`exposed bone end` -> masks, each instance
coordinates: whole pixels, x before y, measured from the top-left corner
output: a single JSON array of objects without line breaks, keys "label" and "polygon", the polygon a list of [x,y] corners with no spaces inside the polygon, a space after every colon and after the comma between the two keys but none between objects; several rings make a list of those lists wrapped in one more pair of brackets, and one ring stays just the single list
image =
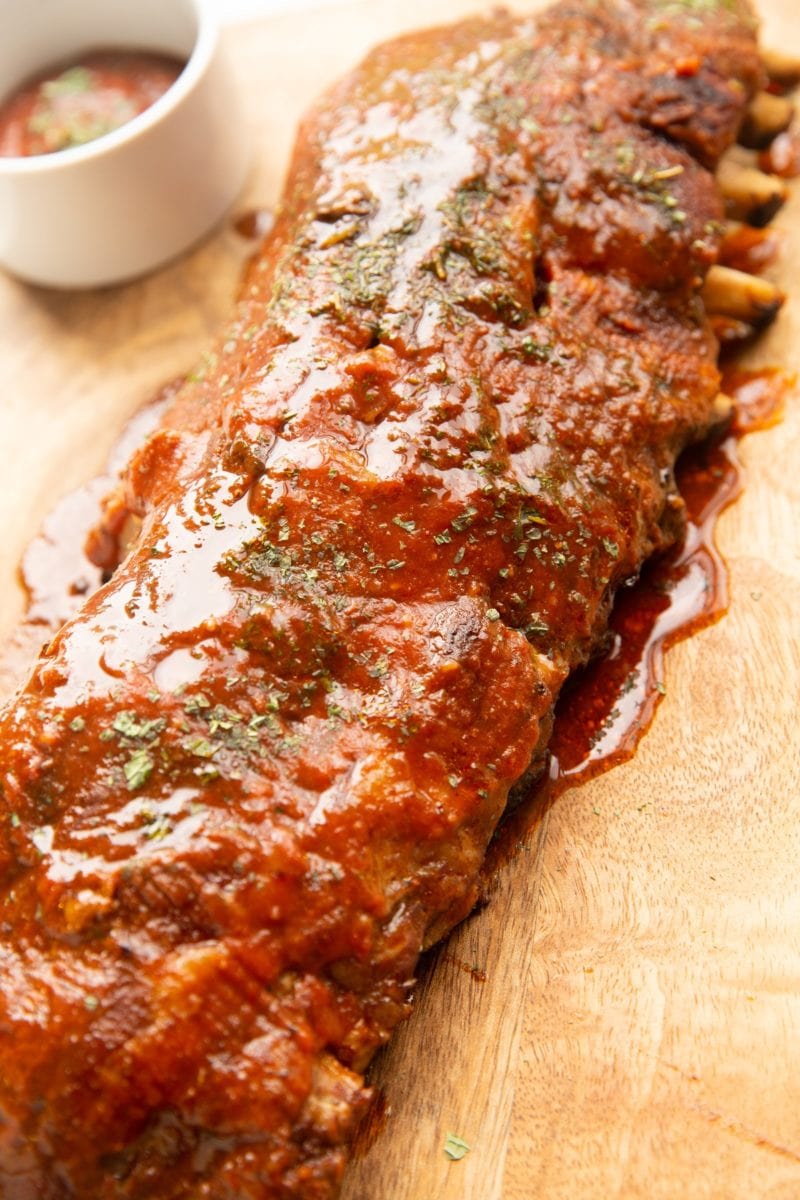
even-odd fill
[{"label": "exposed bone end", "polygon": [[731,268],[717,265],[709,270],[701,294],[708,313],[745,322],[754,327],[763,327],[774,319],[785,299],[783,293],[770,281]]},{"label": "exposed bone end", "polygon": [[712,418],[716,425],[723,425],[731,419],[735,407],[733,399],[725,393],[721,392],[716,397],[712,406]]},{"label": "exposed bone end", "polygon": [[755,96],[748,110],[739,135],[739,140],[742,145],[755,149],[763,149],[779,134],[788,128],[794,116],[794,107],[788,99],[763,91]]},{"label": "exposed bone end", "polygon": [[766,174],[755,167],[745,165],[734,157],[726,156],[721,160],[717,173],[717,181],[725,200],[728,215],[759,227],[766,225],[783,205],[788,197],[789,191],[787,184],[780,178]]},{"label": "exposed bone end", "polygon": [[800,57],[774,49],[763,49],[762,54],[762,61],[766,72],[770,80],[784,87],[791,88],[800,83]]}]

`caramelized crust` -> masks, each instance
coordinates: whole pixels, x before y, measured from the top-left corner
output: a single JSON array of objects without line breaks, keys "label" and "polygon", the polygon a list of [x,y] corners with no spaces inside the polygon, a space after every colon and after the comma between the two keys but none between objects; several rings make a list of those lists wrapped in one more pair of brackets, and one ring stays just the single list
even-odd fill
[{"label": "caramelized crust", "polygon": [[382,45],[304,121],[279,218],[250,271],[234,319],[110,497],[92,553],[115,574],[48,646],[22,692],[0,717],[2,932],[0,984],[0,1190],[5,1200],[330,1200],[338,1191],[348,1140],[367,1098],[361,1073],[407,1009],[419,952],[470,912],[483,855],[513,784],[542,761],[554,699],[566,675],[601,646],[614,591],[682,530],[682,502],[672,482],[675,457],[714,422],[716,350],[697,291],[717,252],[722,206],[711,171],[761,79],[750,11],[737,0],[582,0],[529,19],[500,14]]}]

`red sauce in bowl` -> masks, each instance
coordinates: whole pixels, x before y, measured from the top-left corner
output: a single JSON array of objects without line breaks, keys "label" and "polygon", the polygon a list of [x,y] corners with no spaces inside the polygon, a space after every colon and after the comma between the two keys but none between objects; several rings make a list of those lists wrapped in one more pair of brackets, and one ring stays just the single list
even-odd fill
[{"label": "red sauce in bowl", "polygon": [[38,156],[83,145],[119,128],[148,108],[169,89],[181,73],[185,64],[174,57],[146,52],[113,50],[87,53],[77,62],[53,68],[24,85],[0,106],[0,157]]}]

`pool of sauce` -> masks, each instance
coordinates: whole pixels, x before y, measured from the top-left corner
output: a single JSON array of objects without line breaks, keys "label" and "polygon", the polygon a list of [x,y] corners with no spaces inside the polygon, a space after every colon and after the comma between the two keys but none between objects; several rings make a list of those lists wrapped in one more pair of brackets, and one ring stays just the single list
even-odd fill
[{"label": "pool of sauce", "polygon": [[42,646],[103,582],[103,573],[85,556],[84,547],[89,533],[97,523],[102,500],[113,488],[116,478],[135,450],[157,425],[161,415],[183,380],[178,379],[162,388],[150,402],[137,411],[129,421],[112,449],[105,471],[62,498],[45,518],[40,532],[29,545],[20,564],[20,574],[27,596],[27,603],[23,619],[0,650],[0,701],[10,694],[23,679]]},{"label": "pool of sauce", "polygon": [[677,464],[676,477],[688,509],[685,539],[667,554],[648,563],[634,587],[619,590],[609,622],[611,639],[607,653],[570,678],[558,699],[545,774],[532,793],[500,826],[487,856],[484,879],[488,882],[501,864],[516,855],[539,815],[567,789],[588,781],[632,757],[666,691],[663,660],[669,647],[719,619],[728,609],[727,569],[714,541],[717,517],[742,493],[742,474],[736,448],[741,435],[777,424],[794,378],[776,367],[745,371],[732,365],[723,371],[722,389],[734,402],[733,418],[725,433],[687,451]]},{"label": "pool of sauce", "polygon": [[116,130],[153,105],[172,86],[186,65],[176,58],[147,52],[116,50],[100,50],[87,53],[78,60],[54,67],[26,83],[0,106],[0,157],[25,157],[45,155],[83,145]]}]

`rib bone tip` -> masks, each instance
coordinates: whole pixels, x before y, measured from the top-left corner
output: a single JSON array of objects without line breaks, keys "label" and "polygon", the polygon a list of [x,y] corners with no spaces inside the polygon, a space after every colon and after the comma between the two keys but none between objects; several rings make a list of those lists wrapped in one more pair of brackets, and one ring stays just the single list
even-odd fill
[{"label": "rib bone tip", "polygon": [[777,176],[769,175],[752,166],[746,166],[740,161],[725,157],[720,163],[717,174],[718,185],[725,200],[728,216],[759,226],[767,224],[786,201],[788,194],[788,185]]},{"label": "rib bone tip", "polygon": [[794,105],[786,98],[763,91],[755,96],[746,114],[739,136],[740,143],[749,148],[762,149],[769,145],[779,134],[787,129],[791,123],[794,115]]},{"label": "rib bone tip", "polygon": [[764,48],[762,52],[762,62],[765,70],[771,81],[785,87],[792,87],[800,83],[800,56],[789,54],[773,48]]},{"label": "rib bone tip", "polygon": [[714,419],[717,423],[722,424],[728,420],[733,412],[734,402],[730,396],[723,392],[717,394],[712,406],[712,414]]},{"label": "rib bone tip", "polygon": [[728,267],[717,265],[709,270],[701,293],[707,312],[711,315],[726,317],[745,322],[754,327],[761,327],[773,320],[783,303],[785,298],[779,288],[768,280]]}]

